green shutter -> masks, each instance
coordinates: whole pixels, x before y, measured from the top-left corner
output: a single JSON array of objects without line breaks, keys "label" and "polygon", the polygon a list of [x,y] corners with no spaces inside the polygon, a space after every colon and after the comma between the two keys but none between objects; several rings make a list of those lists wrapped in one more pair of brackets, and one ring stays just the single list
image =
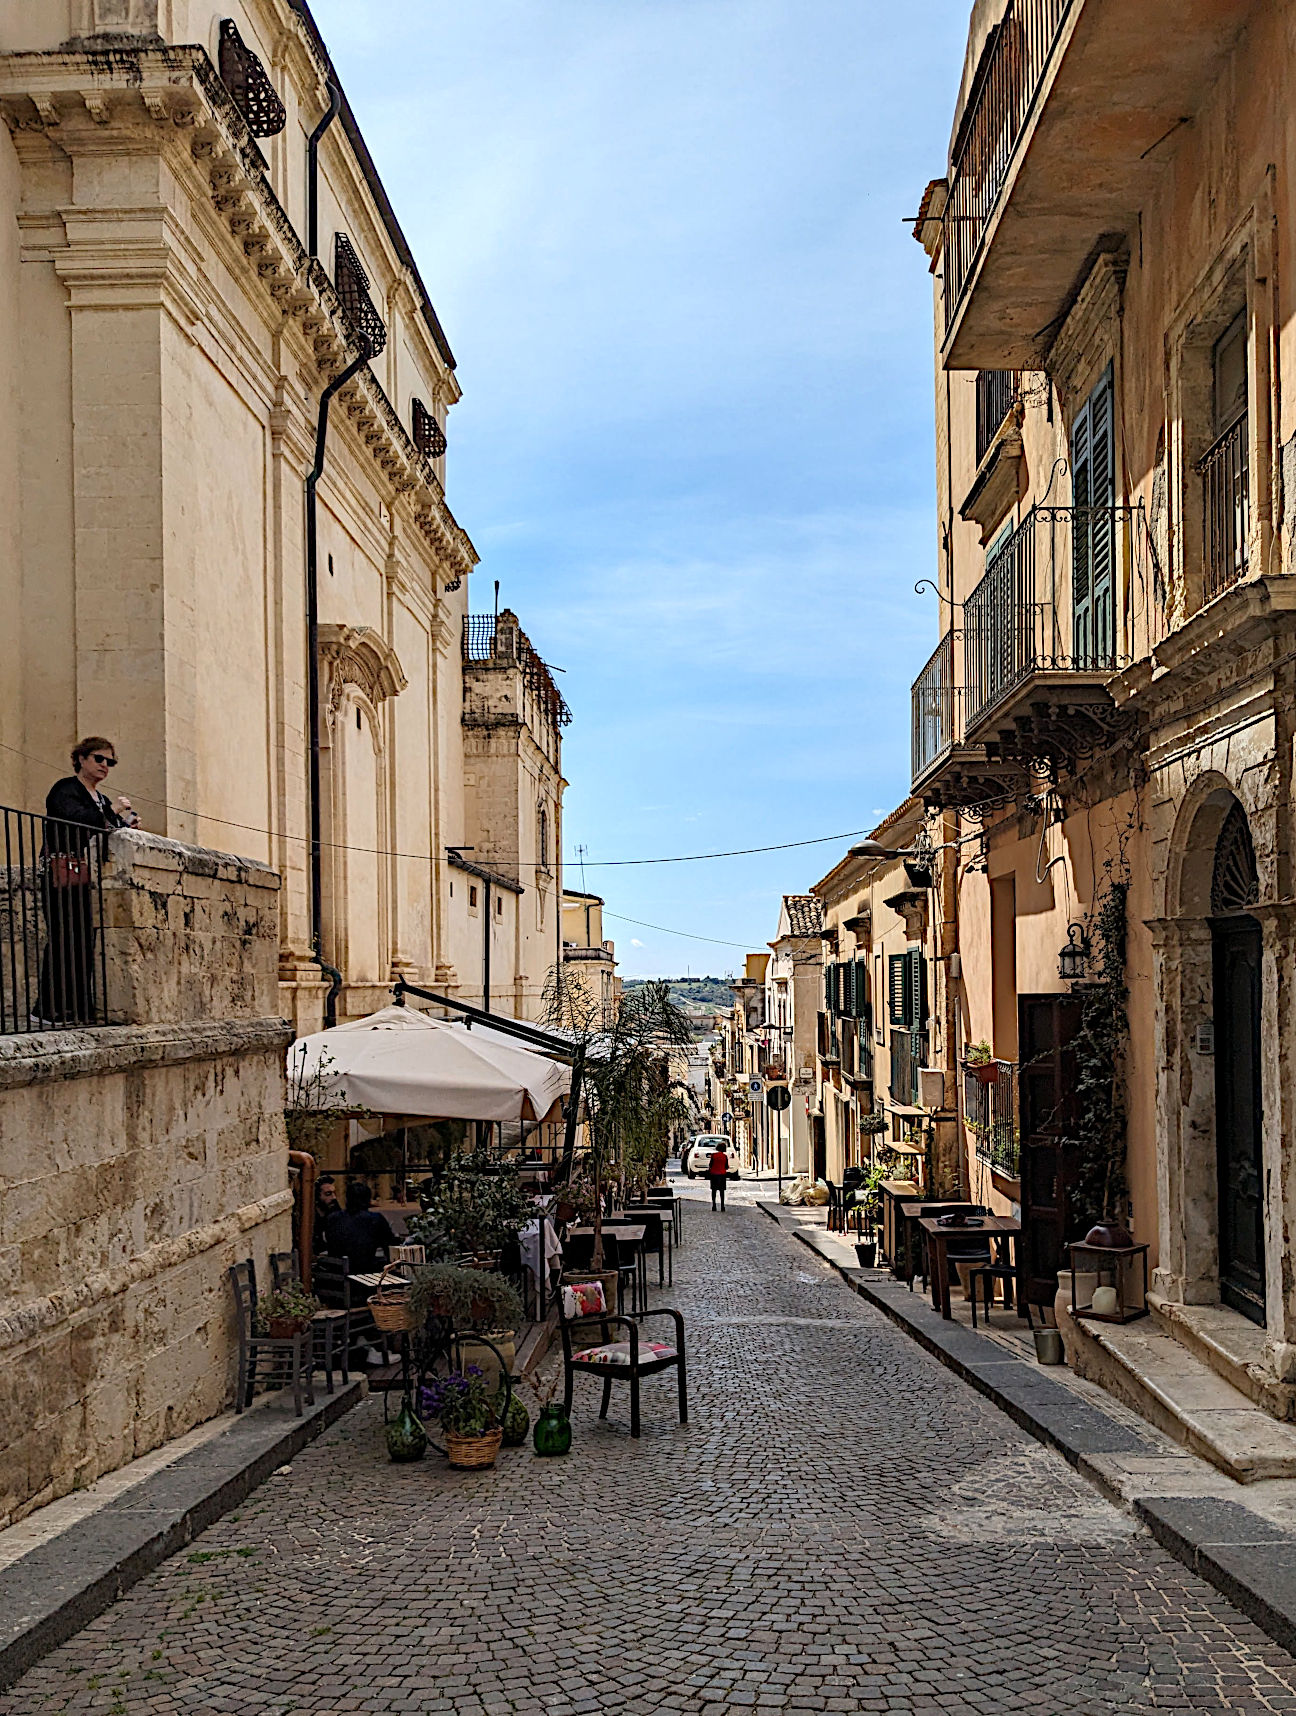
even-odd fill
[{"label": "green shutter", "polygon": [[909,962],[907,954],[888,956],[888,1007],[890,1023],[894,1027],[904,1029],[908,1024],[908,1014],[907,1003]]}]

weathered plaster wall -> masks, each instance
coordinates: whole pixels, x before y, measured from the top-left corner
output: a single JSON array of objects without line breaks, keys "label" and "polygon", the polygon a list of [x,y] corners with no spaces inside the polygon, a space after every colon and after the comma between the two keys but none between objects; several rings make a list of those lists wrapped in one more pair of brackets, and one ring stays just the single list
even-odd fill
[{"label": "weathered plaster wall", "polygon": [[235,1330],[226,1267],[251,1254],[264,1271],[270,1251],[291,1245],[283,1103],[283,1049],[292,1032],[272,1011],[277,992],[278,878],[265,867],[136,833],[113,835],[104,881],[109,1011],[123,1023],[105,1028],[0,1039],[0,1471],[0,1523],[8,1521],[158,1445],[227,1407],[232,1396]]}]

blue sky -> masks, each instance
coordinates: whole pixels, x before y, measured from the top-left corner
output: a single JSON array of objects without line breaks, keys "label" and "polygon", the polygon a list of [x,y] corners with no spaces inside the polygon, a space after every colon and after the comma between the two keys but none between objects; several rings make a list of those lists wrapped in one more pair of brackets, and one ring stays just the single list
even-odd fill
[{"label": "blue sky", "polygon": [[609,0],[314,0],[313,7],[455,351],[464,398],[449,419],[448,498],[481,554],[470,606],[489,612],[496,577],[576,712],[565,745],[567,876],[605,894],[624,975],[725,972],[774,934],[780,894],[805,889],[842,855],[840,843],[706,863],[605,868],[604,861],[754,847],[866,829],[906,794],[909,683],[937,640],[934,598],[913,593],[935,563],[930,278],[906,225],[928,179],[942,170],[968,11],[952,0]]}]

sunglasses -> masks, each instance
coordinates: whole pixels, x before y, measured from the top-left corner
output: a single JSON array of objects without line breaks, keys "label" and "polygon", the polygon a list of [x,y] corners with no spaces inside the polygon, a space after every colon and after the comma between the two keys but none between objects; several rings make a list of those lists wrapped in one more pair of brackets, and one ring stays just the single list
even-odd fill
[{"label": "sunglasses", "polygon": [[93,760],[97,763],[110,769],[117,766],[117,758],[100,753],[92,753]]}]

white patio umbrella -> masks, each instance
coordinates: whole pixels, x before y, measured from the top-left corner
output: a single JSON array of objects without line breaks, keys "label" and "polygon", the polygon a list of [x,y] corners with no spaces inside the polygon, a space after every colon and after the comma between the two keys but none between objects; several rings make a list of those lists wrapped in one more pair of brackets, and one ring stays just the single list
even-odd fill
[{"label": "white patio umbrella", "polygon": [[287,1050],[290,1087],[308,1092],[313,1104],[367,1108],[377,1113],[456,1119],[499,1121],[544,1120],[570,1087],[570,1069],[509,1039],[504,1033],[437,1020],[411,1008],[390,1006],[362,1019],[299,1039]]}]

